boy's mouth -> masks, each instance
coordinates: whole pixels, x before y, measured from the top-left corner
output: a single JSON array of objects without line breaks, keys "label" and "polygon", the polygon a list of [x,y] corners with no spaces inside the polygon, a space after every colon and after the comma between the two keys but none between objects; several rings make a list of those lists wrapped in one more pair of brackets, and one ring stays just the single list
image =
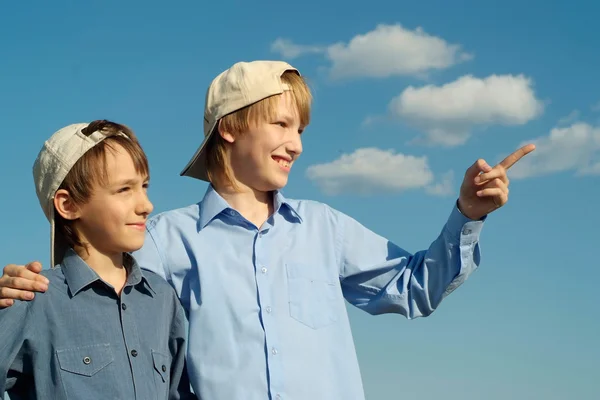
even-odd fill
[{"label": "boy's mouth", "polygon": [[145,231],[146,226],[145,222],[139,222],[141,223],[136,223],[126,224],[129,226],[135,229],[143,231],[144,229]]},{"label": "boy's mouth", "polygon": [[282,157],[280,156],[272,156],[273,160],[275,161],[281,166],[287,169],[289,169],[290,168],[292,163],[291,159]]}]

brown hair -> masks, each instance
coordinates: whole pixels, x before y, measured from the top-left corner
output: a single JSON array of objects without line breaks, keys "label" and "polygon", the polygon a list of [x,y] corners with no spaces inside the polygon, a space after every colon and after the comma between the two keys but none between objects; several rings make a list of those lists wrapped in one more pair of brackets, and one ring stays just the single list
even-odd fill
[{"label": "brown hair", "polygon": [[[217,177],[222,177],[227,183],[235,187],[232,170],[226,158],[228,144],[218,132],[219,128],[235,135],[247,131],[251,124],[256,124],[261,121],[274,119],[279,105],[279,95],[275,95],[243,108],[223,117],[217,125],[206,147],[206,168],[209,181],[213,183]],[[291,87],[290,93],[299,117],[301,126],[306,127],[310,122],[310,117],[312,98],[311,92],[304,78],[294,71],[285,71],[280,79]]]},{"label": "brown hair", "polygon": [[[81,130],[84,135],[90,135],[95,132],[100,132],[107,137],[86,152],[73,166],[66,176],[59,188],[67,191],[75,204],[84,204],[91,197],[94,184],[106,185],[108,177],[106,167],[106,155],[108,151],[116,151],[115,145],[121,145],[132,158],[136,172],[142,175],[149,176],[149,167],[147,158],[133,131],[127,126],[106,120],[97,120],[92,122],[85,128]],[[73,221],[67,220],[55,211],[55,220],[56,228],[65,238],[70,247],[84,247],[73,226]]]}]

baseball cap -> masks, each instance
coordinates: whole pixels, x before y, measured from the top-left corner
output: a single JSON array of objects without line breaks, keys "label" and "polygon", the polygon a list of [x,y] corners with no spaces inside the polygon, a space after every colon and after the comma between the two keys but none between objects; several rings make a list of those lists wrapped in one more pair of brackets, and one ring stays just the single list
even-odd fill
[{"label": "baseball cap", "polygon": [[294,71],[300,75],[299,71],[286,62],[280,61],[254,61],[250,62],[239,62],[221,73],[213,80],[206,93],[204,116],[204,140],[191,159],[179,175],[208,181],[205,160],[205,146],[214,133],[219,120],[225,116],[243,108],[251,105],[271,96],[281,94],[291,88],[281,80],[282,74],[287,71]]},{"label": "baseball cap", "polygon": [[55,229],[54,198],[56,192],[74,165],[88,150],[104,140],[107,136],[100,131],[82,133],[82,130],[87,127],[89,123],[76,123],[62,128],[53,134],[43,145],[33,165],[33,177],[39,202],[51,226],[51,267],[60,264],[69,245],[65,237]]}]

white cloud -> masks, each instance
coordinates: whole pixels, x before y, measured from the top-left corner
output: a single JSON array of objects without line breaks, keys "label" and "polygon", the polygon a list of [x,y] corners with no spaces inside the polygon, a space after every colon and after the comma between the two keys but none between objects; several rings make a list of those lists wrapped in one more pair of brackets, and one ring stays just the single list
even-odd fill
[{"label": "white cloud", "polygon": [[272,43],[271,48],[272,51],[280,53],[284,58],[291,59],[296,58],[300,56],[305,54],[316,53],[321,53],[325,51],[325,48],[320,46],[300,45],[295,44],[289,40],[278,38]]},{"label": "white cloud", "polygon": [[389,103],[389,110],[392,115],[401,119],[425,132],[424,142],[437,145],[454,146],[465,143],[471,134],[473,128],[495,124],[504,125],[522,125],[535,118],[543,113],[543,103],[537,99],[533,90],[531,80],[522,75],[492,75],[483,79],[467,75],[441,86],[429,85],[418,87],[409,86]]},{"label": "white cloud", "polygon": [[313,181],[326,193],[332,195],[346,193],[371,194],[385,192],[398,192],[413,189],[425,189],[428,193],[438,195],[446,195],[449,191],[447,187],[452,181],[452,175],[444,174],[440,182],[434,184],[434,175],[429,166],[427,156],[419,157],[397,153],[393,150],[385,150],[374,148],[360,148],[350,154],[344,154],[339,158],[331,162],[310,166],[307,170],[307,177]]},{"label": "white cloud", "polygon": [[539,137],[525,143],[532,143],[536,144],[536,150],[522,159],[509,170],[509,177],[514,178],[524,178],[545,175],[565,171],[574,171],[576,175],[600,175],[600,127],[580,122],[567,127],[558,127],[551,130],[548,136]]},{"label": "white cloud", "polygon": [[564,117],[560,119],[559,118],[558,124],[561,125],[568,125],[573,123],[578,120],[580,116],[580,112],[577,110],[573,110],[571,113]]},{"label": "white cloud", "polygon": [[271,46],[272,51],[279,52],[283,57],[291,59],[310,53],[323,53],[331,63],[330,75],[337,78],[360,77],[383,78],[396,75],[406,75],[421,76],[431,70],[439,70],[448,68],[458,63],[472,59],[473,55],[463,51],[460,45],[448,43],[442,38],[428,34],[420,27],[413,30],[406,29],[399,24],[391,25],[380,24],[373,31],[357,35],[347,43],[341,42],[327,46],[299,45],[295,44],[289,40],[279,38]]},{"label": "white cloud", "polygon": [[428,194],[439,196],[446,196],[454,194],[456,189],[454,185],[454,171],[448,171],[440,176],[439,182],[429,186],[425,189]]}]

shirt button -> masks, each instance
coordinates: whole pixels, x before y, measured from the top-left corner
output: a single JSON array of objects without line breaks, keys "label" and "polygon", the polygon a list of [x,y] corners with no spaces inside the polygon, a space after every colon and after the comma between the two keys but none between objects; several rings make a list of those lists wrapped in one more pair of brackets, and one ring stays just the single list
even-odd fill
[{"label": "shirt button", "polygon": [[167,369],[165,365],[162,365],[162,368],[161,368],[163,372],[166,372]]},{"label": "shirt button", "polygon": [[135,349],[133,350],[131,350],[131,354],[133,357],[137,357],[138,353]]},{"label": "shirt button", "polygon": [[262,267],[261,270],[261,271],[264,275],[265,273],[266,275],[267,269],[266,267]]},{"label": "shirt button", "polygon": [[83,363],[87,365],[89,365],[91,362],[91,358],[86,356],[86,357],[83,358]]},{"label": "shirt button", "polygon": [[122,310],[126,310],[127,308],[126,304],[124,303],[123,302],[121,306]]},{"label": "shirt button", "polygon": [[267,306],[266,309],[267,313],[271,313],[272,310],[270,306]]},{"label": "shirt button", "polygon": [[272,348],[271,352],[272,352],[273,355],[276,355],[278,352],[276,348]]},{"label": "shirt button", "polygon": [[277,400],[280,400],[282,398],[280,394],[277,394],[276,397]]},{"label": "shirt button", "polygon": [[472,230],[468,228],[464,228],[463,230],[463,234],[466,235],[468,235],[472,233]]}]

